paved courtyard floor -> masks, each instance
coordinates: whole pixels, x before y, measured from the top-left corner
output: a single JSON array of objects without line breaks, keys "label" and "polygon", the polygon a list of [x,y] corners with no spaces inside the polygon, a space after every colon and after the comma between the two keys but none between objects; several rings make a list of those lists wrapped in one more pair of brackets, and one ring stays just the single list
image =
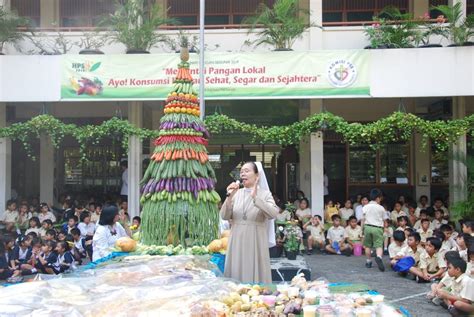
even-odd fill
[{"label": "paved courtyard floor", "polygon": [[365,268],[365,257],[350,257],[334,255],[323,255],[318,252],[314,252],[313,254],[304,256],[312,272],[312,279],[325,278],[330,282],[341,282],[360,283],[368,285],[370,289],[377,291],[385,296],[387,302],[393,302],[394,305],[401,306],[408,310],[412,316],[428,316],[433,317],[450,316],[442,307],[434,305],[426,299],[425,295],[430,288],[430,284],[420,284],[408,278],[404,278],[400,277],[388,267],[388,257],[384,257],[384,263],[386,263],[386,268],[385,272],[380,272],[374,261],[373,268],[369,269]]}]

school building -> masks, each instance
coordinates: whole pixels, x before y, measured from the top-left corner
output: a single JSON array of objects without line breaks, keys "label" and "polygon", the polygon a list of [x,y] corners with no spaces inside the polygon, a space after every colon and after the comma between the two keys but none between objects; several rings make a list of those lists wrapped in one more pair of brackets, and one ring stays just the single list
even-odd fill
[{"label": "school building", "polygon": [[[272,190],[282,199],[291,199],[299,188],[309,197],[313,209],[323,209],[323,181],[324,169],[329,180],[329,198],[340,202],[375,187],[380,188],[390,197],[402,195],[417,199],[421,194],[432,198],[440,196],[451,201],[462,199],[462,194],[457,189],[466,173],[465,165],[451,158],[449,153],[435,154],[430,147],[423,149],[419,135],[414,135],[409,142],[389,144],[375,151],[366,144],[354,146],[341,142],[341,137],[332,131],[326,130],[312,135],[295,147],[282,147],[276,144],[252,144],[248,137],[233,133],[214,135],[208,148],[218,179],[217,191],[222,194],[242,161],[258,160],[263,162]],[[461,118],[474,112],[474,47],[446,47],[448,43],[442,39],[443,48],[425,48],[366,50],[370,58],[369,74],[370,96],[330,96],[314,98],[270,98],[214,99],[206,101],[206,114],[222,113],[241,121],[263,125],[287,125],[322,111],[328,111],[352,122],[370,122],[387,116],[396,111],[405,111],[430,120]],[[15,193],[21,197],[39,197],[40,201],[56,203],[63,194],[81,194],[99,197],[103,194],[120,191],[121,179],[120,161],[127,158],[129,166],[129,204],[132,215],[138,214],[139,183],[142,173],[144,160],[154,151],[152,142],[142,142],[132,137],[129,142],[129,153],[124,153],[118,140],[111,138],[87,149],[89,161],[81,163],[78,145],[68,138],[56,149],[44,135],[33,143],[37,160],[28,159],[21,143],[0,138],[0,208]],[[14,45],[7,45],[0,59],[0,127],[27,120],[39,114],[49,114],[63,121],[79,125],[98,124],[114,116],[122,117],[139,127],[158,129],[164,106],[163,100],[63,101],[60,92],[62,56],[28,55],[28,51],[35,49],[30,41],[24,40]],[[462,2],[466,14],[474,11],[474,0],[301,0],[301,6],[311,10],[310,20],[317,26],[309,28],[293,47],[295,54],[308,51],[344,51],[362,50],[369,44],[364,32],[364,24],[370,23],[372,16],[388,5],[393,5],[416,16],[429,12],[432,5]],[[2,4],[31,19],[37,27],[37,40],[46,41],[62,34],[70,43],[79,42],[83,33],[94,29],[101,15],[113,12],[113,0],[0,0]],[[253,13],[261,1],[272,5],[273,0],[206,0],[206,44],[210,53],[228,54],[254,52],[278,53],[264,47],[254,49],[243,45],[249,36],[246,28],[241,25],[243,18]],[[198,35],[199,0],[158,0],[168,11],[169,16],[177,18],[191,35]],[[452,148],[455,152],[473,154],[468,139],[464,135]],[[102,47],[106,57],[124,53],[124,46],[114,43]],[[162,44],[151,49],[151,54],[175,54]],[[177,33],[175,26],[158,31],[172,36]],[[81,47],[72,45],[67,54],[77,54]]]}]

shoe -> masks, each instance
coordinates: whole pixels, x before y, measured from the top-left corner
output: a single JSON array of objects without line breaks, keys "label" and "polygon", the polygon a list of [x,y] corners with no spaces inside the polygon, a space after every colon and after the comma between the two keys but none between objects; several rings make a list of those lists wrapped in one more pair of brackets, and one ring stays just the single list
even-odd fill
[{"label": "shoe", "polygon": [[387,249],[386,248],[383,252],[384,255],[389,255],[389,253]]},{"label": "shoe", "polygon": [[398,275],[405,278],[409,275],[408,274],[407,272],[398,272]]},{"label": "shoe", "polygon": [[365,266],[367,267],[365,268],[372,268],[372,262],[370,261],[371,262],[366,262]]},{"label": "shoe", "polygon": [[312,250],[307,250],[307,255],[312,255]]},{"label": "shoe", "polygon": [[376,256],[375,261],[380,271],[383,272],[385,271],[385,269],[382,259],[379,257],[377,257]]},{"label": "shoe", "polygon": [[344,251],[344,255],[348,257],[350,257],[352,255],[352,251],[349,249],[348,249]]},{"label": "shoe", "polygon": [[445,303],[438,297],[434,297],[434,299],[433,297],[431,301],[434,305],[439,306],[440,306],[442,302]]},{"label": "shoe", "polygon": [[341,251],[339,251],[335,252],[339,255],[341,255]]},{"label": "shoe", "polygon": [[421,278],[418,276],[416,276],[415,279],[417,283],[429,283],[430,281],[425,280]]}]

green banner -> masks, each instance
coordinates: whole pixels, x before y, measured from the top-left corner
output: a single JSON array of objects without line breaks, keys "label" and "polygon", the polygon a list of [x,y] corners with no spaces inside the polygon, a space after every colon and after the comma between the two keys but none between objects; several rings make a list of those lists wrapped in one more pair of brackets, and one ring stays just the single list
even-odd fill
[{"label": "green banner", "polygon": [[[369,77],[369,52],[364,50],[338,51],[242,53],[206,53],[205,72],[205,99],[259,99],[306,98],[330,96],[334,97],[363,96],[370,96]],[[176,74],[179,61],[179,54],[152,54],[148,55],[63,55],[61,95],[61,100],[106,100],[165,99]],[[199,85],[198,55],[191,53],[190,65],[195,84]]]}]

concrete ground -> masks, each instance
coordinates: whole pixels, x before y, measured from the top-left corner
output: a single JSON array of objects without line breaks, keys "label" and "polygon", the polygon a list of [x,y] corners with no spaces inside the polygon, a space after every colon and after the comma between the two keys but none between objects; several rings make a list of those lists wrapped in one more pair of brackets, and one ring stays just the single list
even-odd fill
[{"label": "concrete ground", "polygon": [[[403,278],[389,268],[387,263],[385,272],[380,272],[374,261],[372,269],[365,268],[365,257],[350,257],[334,255],[323,255],[318,252],[313,251],[313,255],[304,255],[306,261],[311,269],[312,279],[325,278],[330,282],[339,282],[360,283],[368,285],[370,289],[374,290],[384,295],[387,302],[393,302],[393,305],[401,306],[408,310],[412,316],[421,317],[425,316],[434,317],[449,316],[448,312],[440,306],[436,306],[427,300],[424,294],[430,289],[430,284],[420,284],[408,278]],[[388,257],[384,257],[384,262],[388,263]]]}]

